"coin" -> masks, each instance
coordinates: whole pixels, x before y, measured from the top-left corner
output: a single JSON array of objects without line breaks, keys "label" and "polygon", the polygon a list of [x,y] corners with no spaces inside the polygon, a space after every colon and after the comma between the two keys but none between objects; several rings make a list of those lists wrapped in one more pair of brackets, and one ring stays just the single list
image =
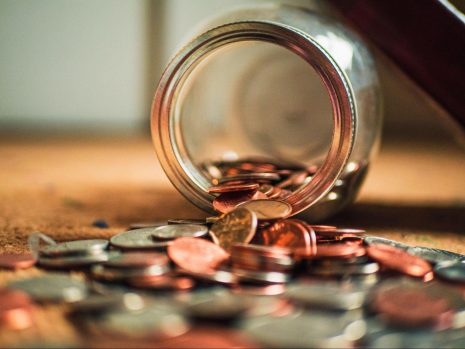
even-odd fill
[{"label": "coin", "polygon": [[310,265],[307,269],[311,274],[321,276],[341,276],[368,275],[376,273],[379,271],[379,264],[375,262],[367,262],[369,263],[357,264],[335,265],[323,265],[325,266],[317,265]]},{"label": "coin", "polygon": [[91,254],[100,253],[108,247],[108,241],[101,239],[92,239],[88,240],[77,240],[64,242],[46,246],[39,251],[40,255],[49,256],[65,256],[83,254]]},{"label": "coin", "polygon": [[265,184],[261,184],[258,189],[260,191],[264,194],[268,196],[273,192],[274,188],[274,186],[270,184],[264,183]]},{"label": "coin", "polygon": [[431,265],[423,259],[409,254],[403,250],[384,244],[375,244],[367,247],[367,252],[370,257],[386,268],[395,270],[414,277],[423,277],[432,271]]},{"label": "coin", "polygon": [[37,260],[32,253],[2,253],[0,256],[0,268],[11,269],[26,269],[34,266]]},{"label": "coin", "polygon": [[465,257],[465,256],[448,251],[440,249],[426,247],[416,246],[414,247],[409,247],[407,250],[408,253],[417,256],[435,264],[445,262],[450,262],[459,261]]},{"label": "coin", "polygon": [[8,287],[16,290],[20,290],[28,294],[34,300],[41,303],[50,302],[65,302],[72,303],[83,299],[87,296],[88,288],[85,283],[75,278],[73,278],[64,274],[46,273],[48,274],[18,280],[14,280],[7,285]]},{"label": "coin", "polygon": [[132,279],[128,281],[131,286],[148,290],[171,290],[184,291],[192,289],[196,285],[193,279],[186,277],[175,277],[167,275],[162,275],[160,276],[146,276]]},{"label": "coin", "polygon": [[145,228],[150,228],[157,227],[163,225],[169,224],[169,222],[163,221],[153,221],[151,222],[141,222],[131,223],[128,228],[128,230],[133,230]]},{"label": "coin", "polygon": [[221,213],[227,213],[233,210],[240,204],[252,200],[263,199],[267,198],[265,194],[255,190],[256,191],[245,191],[237,192],[223,193],[214,199],[212,205],[215,210]]},{"label": "coin", "polygon": [[196,273],[209,273],[214,271],[218,266],[229,258],[229,254],[219,246],[206,240],[187,237],[175,239],[169,247],[168,245],[168,255],[174,263],[182,269]]},{"label": "coin", "polygon": [[16,290],[0,289],[0,327],[5,327],[11,330],[22,330],[31,327],[34,321],[33,316],[33,311],[34,309],[30,297],[25,293]]},{"label": "coin", "polygon": [[229,251],[233,244],[238,243],[244,243],[246,244],[250,242],[255,234],[257,226],[257,219],[255,213],[245,208],[239,208],[224,215],[221,219],[214,223],[210,229],[209,233],[213,241],[227,251]]},{"label": "coin", "polygon": [[[109,253],[104,252],[96,254],[76,256],[52,257],[39,257],[38,264],[42,267],[48,268],[63,269],[78,267],[83,267],[107,261],[110,257]],[[115,251],[112,252],[115,253]]]},{"label": "coin", "polygon": [[151,228],[146,228],[131,230],[117,234],[110,239],[110,243],[115,247],[125,250],[132,250],[155,249],[164,249],[169,245],[170,241],[154,241],[152,237],[154,232],[157,228],[156,226]]},{"label": "coin", "polygon": [[209,284],[233,285],[238,284],[238,279],[236,275],[229,271],[223,270],[196,272],[185,270],[179,269],[178,272],[180,274],[189,276],[199,281]]},{"label": "coin", "polygon": [[435,327],[439,326],[443,329],[451,325],[453,317],[453,313],[445,298],[434,298],[426,292],[420,288],[410,288],[401,286],[378,290],[373,299],[372,307],[376,310],[383,320],[391,324],[400,325],[404,327]]},{"label": "coin", "polygon": [[434,270],[435,275],[445,280],[455,282],[461,283],[465,283],[465,262],[457,261],[456,262],[440,264],[435,267]]},{"label": "coin", "polygon": [[316,256],[313,258],[348,258],[359,257],[365,255],[366,251],[364,247],[355,244],[347,243],[332,243],[330,244],[318,245]]},{"label": "coin", "polygon": [[233,267],[241,269],[264,271],[288,272],[293,268],[294,262],[290,255],[291,255],[291,250],[287,248],[283,248],[271,246],[267,246],[246,244],[236,244],[232,246],[231,255],[231,259]]},{"label": "coin", "polygon": [[210,187],[208,190],[209,193],[217,193],[217,194],[233,192],[244,191],[254,191],[258,189],[260,184],[256,183],[244,183],[242,184],[228,184]]},{"label": "coin", "polygon": [[288,287],[285,293],[285,297],[297,303],[312,307],[318,307],[323,309],[340,310],[351,310],[361,308],[365,303],[367,295],[365,291],[353,288],[345,287],[340,283],[334,282],[327,282],[321,283],[302,284],[295,284]]},{"label": "coin", "polygon": [[285,218],[291,214],[292,210],[292,206],[289,204],[283,201],[268,199],[260,199],[245,202],[239,205],[239,207],[247,208],[252,211],[256,214],[258,220],[274,220],[281,219]]},{"label": "coin", "polygon": [[121,293],[112,293],[103,295],[97,294],[92,294],[88,297],[72,304],[71,312],[78,314],[102,314],[111,311],[123,309],[130,311],[139,310],[144,307],[144,300],[140,295],[130,292]]},{"label": "coin", "polygon": [[374,245],[378,244],[391,246],[397,248],[404,250],[407,250],[410,246],[407,245],[396,241],[380,237],[374,236],[365,236],[364,239],[364,243],[367,245]]},{"label": "coin", "polygon": [[280,272],[268,271],[255,271],[237,268],[233,267],[232,270],[233,272],[239,279],[241,281],[256,283],[273,284],[286,283],[290,281],[290,278],[289,274]]},{"label": "coin", "polygon": [[193,224],[167,224],[169,225],[160,226],[153,230],[152,237],[157,240],[171,240],[182,237],[200,237],[204,236],[208,233],[208,229],[205,225]]},{"label": "coin", "polygon": [[258,183],[272,181],[280,181],[280,176],[273,172],[259,172],[257,173],[237,174],[237,175],[221,177],[218,181],[219,184],[223,184],[233,182],[242,181],[246,182],[250,181]]},{"label": "coin", "polygon": [[[191,218],[189,219],[169,219],[167,222],[167,224],[188,224],[203,225],[207,224],[206,219],[199,219]],[[161,224],[164,225],[166,224]]]},{"label": "coin", "polygon": [[151,252],[128,252],[126,253],[120,253],[111,257],[104,265],[108,267],[117,268],[143,268],[156,265],[161,266],[166,266],[169,264],[169,260],[167,256],[163,253]]},{"label": "coin", "polygon": [[167,265],[154,265],[143,268],[119,268],[109,267],[104,265],[98,264],[100,265],[94,265],[91,269],[91,276],[98,280],[111,281],[125,281],[129,282],[133,279],[148,276],[158,276],[166,273],[170,270]]}]

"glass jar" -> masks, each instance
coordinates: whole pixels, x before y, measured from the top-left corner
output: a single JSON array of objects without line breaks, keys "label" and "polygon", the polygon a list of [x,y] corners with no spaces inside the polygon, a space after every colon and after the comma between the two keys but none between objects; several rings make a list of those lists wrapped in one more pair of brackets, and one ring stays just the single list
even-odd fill
[{"label": "glass jar", "polygon": [[283,199],[292,206],[292,216],[299,213],[313,222],[332,215],[354,200],[367,171],[370,161],[379,141],[381,122],[380,95],[377,75],[373,59],[362,41],[346,27],[334,20],[303,8],[274,4],[232,10],[209,21],[177,54],[166,67],[156,91],[152,108],[152,136],[158,157],[165,172],[176,188],[194,204],[206,211],[213,212],[212,202],[216,197],[207,191],[218,175],[212,164],[243,159],[268,159],[307,170],[307,177]]}]

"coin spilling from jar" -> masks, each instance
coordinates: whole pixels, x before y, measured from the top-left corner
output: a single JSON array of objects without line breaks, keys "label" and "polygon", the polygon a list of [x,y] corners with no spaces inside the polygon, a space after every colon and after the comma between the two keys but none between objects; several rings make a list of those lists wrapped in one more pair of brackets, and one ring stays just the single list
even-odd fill
[{"label": "coin spilling from jar", "polygon": [[105,344],[168,347],[293,347],[320,348],[349,347],[459,347],[465,343],[465,256],[444,250],[408,245],[372,235],[363,230],[317,225],[298,219],[288,219],[292,208],[283,200],[290,190],[306,181],[314,169],[283,168],[264,162],[243,161],[205,166],[216,175],[210,191],[217,196],[213,204],[221,215],[204,219],[171,219],[166,222],[136,223],[133,229],[116,234],[108,241],[100,239],[57,242],[42,234],[31,235],[31,255],[0,255],[0,268],[18,269],[35,266],[45,269],[45,273],[35,277],[11,279],[0,291],[0,326],[20,331],[34,326],[34,311],[47,304],[67,304],[70,320],[86,333],[84,346],[103,340]]}]

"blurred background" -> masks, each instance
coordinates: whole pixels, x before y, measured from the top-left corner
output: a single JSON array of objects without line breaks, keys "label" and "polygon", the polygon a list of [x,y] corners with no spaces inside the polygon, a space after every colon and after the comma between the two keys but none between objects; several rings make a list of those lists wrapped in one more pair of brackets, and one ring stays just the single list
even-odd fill
[{"label": "blurred background", "polygon": [[[260,1],[226,0],[101,0],[97,1],[87,0],[0,0],[0,130],[4,135],[49,133],[68,134],[126,134],[149,133],[150,104],[160,75],[169,58],[199,22],[230,7]],[[385,138],[407,137],[457,139],[461,138],[459,128],[447,117],[446,113],[378,51],[374,48],[384,92]],[[328,10],[324,1],[300,0],[284,2]]]}]

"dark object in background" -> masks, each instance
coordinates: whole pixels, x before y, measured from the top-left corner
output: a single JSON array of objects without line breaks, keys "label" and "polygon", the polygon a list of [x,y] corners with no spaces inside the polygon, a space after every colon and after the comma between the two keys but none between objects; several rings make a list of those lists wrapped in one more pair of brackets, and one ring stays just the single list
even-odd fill
[{"label": "dark object in background", "polygon": [[102,219],[99,219],[95,220],[92,224],[92,226],[99,228],[104,229],[109,227],[108,223],[104,220]]},{"label": "dark object in background", "polygon": [[465,90],[465,21],[463,16],[450,2],[435,0],[395,0],[383,1],[361,0],[332,0],[332,5],[342,13],[361,33],[369,38],[409,76],[437,101],[465,128],[465,103],[463,99],[463,94]]}]

